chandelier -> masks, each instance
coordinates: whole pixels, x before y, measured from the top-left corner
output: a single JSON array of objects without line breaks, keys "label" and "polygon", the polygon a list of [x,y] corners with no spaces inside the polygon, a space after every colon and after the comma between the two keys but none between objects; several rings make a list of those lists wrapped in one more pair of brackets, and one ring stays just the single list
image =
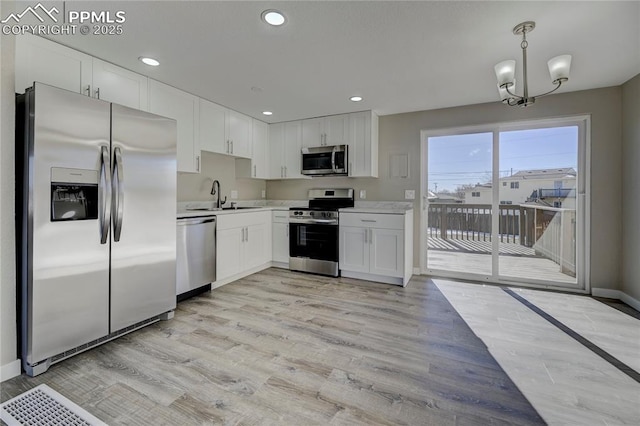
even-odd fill
[{"label": "chandelier", "polygon": [[507,60],[499,63],[494,67],[498,83],[498,88],[500,96],[502,102],[510,106],[518,106],[525,107],[534,103],[537,98],[548,95],[556,91],[564,82],[568,81],[572,55],[562,55],[554,57],[548,61],[548,67],[552,82],[556,86],[551,90],[538,96],[529,96],[528,90],[527,71],[527,51],[528,43],[526,37],[527,33],[531,32],[535,27],[535,22],[531,21],[527,21],[517,25],[513,29],[514,35],[522,35],[522,39],[521,43],[523,63],[523,96],[515,94],[515,86],[516,82],[515,75],[515,60]]}]

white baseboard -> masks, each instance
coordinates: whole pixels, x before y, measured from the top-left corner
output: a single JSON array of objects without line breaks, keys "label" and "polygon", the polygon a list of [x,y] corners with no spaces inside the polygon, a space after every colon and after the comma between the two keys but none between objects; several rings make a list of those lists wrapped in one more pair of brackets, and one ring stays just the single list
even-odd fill
[{"label": "white baseboard", "polygon": [[601,288],[592,288],[592,295],[596,297],[601,297],[615,299],[620,300],[630,306],[639,311],[640,311],[640,301],[632,297],[621,291]]},{"label": "white baseboard", "polygon": [[21,360],[17,359],[7,364],[0,366],[0,382],[3,382],[17,376],[21,375]]}]

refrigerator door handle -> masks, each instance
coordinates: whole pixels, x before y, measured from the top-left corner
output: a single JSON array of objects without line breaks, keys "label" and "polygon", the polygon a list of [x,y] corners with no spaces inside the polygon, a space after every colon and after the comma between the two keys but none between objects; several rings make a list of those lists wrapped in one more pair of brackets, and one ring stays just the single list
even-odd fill
[{"label": "refrigerator door handle", "polygon": [[111,199],[112,195],[111,190],[111,184],[109,181],[109,173],[111,169],[110,164],[110,156],[108,147],[102,145],[101,150],[100,179],[100,200],[101,206],[100,211],[101,215],[100,222],[100,237],[101,235],[100,244],[107,244],[108,232],[110,227],[111,213]]},{"label": "refrigerator door handle", "polygon": [[114,210],[113,213],[115,217],[114,224],[113,237],[115,242],[119,242],[121,234],[123,215],[124,193],[124,184],[123,171],[122,156],[120,147],[116,147],[114,150],[114,155],[113,176],[112,183],[114,187],[113,190],[113,206]]}]

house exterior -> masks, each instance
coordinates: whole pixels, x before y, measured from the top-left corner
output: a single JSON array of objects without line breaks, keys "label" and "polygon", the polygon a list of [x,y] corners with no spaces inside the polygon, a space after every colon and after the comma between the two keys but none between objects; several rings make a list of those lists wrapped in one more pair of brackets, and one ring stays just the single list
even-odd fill
[{"label": "house exterior", "polygon": [[[536,203],[558,208],[575,209],[576,170],[570,167],[565,168],[541,169],[519,171],[509,176],[500,178],[499,183],[500,204],[513,204]],[[491,184],[479,184],[465,191],[464,202],[468,204],[492,204],[492,188]]]}]

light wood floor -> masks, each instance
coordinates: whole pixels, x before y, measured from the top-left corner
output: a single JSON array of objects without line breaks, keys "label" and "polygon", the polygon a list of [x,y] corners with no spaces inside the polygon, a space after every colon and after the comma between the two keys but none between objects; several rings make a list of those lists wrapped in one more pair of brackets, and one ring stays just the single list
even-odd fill
[{"label": "light wood floor", "polygon": [[214,424],[333,425],[467,425],[544,424],[542,419],[436,287],[430,279],[416,276],[406,288],[342,278],[336,279],[270,269],[179,304],[174,320],[161,322],[57,364],[46,373],[33,379],[23,376],[1,383],[2,402],[43,382],[111,425],[210,425]]}]

